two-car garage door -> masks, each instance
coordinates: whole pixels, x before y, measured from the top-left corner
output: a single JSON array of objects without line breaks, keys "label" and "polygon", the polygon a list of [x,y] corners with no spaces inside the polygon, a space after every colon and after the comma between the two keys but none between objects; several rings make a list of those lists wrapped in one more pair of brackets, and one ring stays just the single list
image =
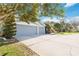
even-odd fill
[{"label": "two-car garage door", "polygon": [[45,34],[45,28],[44,27],[40,27],[38,28],[37,26],[33,26],[27,25],[17,24],[16,28],[17,28],[16,36],[31,36],[36,35],[40,34],[38,35]]}]

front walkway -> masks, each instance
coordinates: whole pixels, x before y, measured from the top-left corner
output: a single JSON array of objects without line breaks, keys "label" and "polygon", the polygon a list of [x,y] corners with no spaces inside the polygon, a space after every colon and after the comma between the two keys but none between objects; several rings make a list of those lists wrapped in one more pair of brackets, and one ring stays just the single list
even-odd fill
[{"label": "front walkway", "polygon": [[36,37],[37,36],[30,38],[32,37],[26,37],[18,38],[18,40],[26,45],[31,49],[41,56],[70,56],[75,55],[73,56],[77,55],[75,56],[79,55],[79,34],[67,35],[52,35],[48,34],[50,35],[44,35]]}]

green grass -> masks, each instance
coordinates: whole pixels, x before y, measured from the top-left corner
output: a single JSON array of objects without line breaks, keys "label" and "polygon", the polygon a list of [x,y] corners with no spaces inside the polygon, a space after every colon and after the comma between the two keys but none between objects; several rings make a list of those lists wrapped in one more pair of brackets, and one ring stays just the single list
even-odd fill
[{"label": "green grass", "polygon": [[75,34],[79,34],[79,32],[61,32],[57,34],[66,35]]},{"label": "green grass", "polygon": [[0,47],[0,55],[3,56],[1,55],[10,56],[26,56],[24,55],[29,56],[35,55],[37,54],[30,49],[24,45],[20,43],[14,43],[12,44],[1,44]]}]

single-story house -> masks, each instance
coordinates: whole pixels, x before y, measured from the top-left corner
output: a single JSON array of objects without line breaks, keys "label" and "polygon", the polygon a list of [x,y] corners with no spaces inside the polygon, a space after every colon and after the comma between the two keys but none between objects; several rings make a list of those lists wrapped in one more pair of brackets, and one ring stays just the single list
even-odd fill
[{"label": "single-story house", "polygon": [[16,33],[16,37],[27,36],[40,35],[46,34],[45,33],[45,26],[40,24],[41,23],[36,22],[38,23],[31,23],[27,24],[26,22],[18,21],[20,22],[16,22],[16,31],[17,29]]},{"label": "single-story house", "polygon": [[[45,26],[38,22],[32,23],[27,24],[27,23],[19,20],[18,16],[17,15],[15,19],[16,23],[16,37],[27,36],[40,35],[46,34],[45,33]],[[2,21],[0,21],[0,34],[2,31],[2,26],[3,28],[2,24]]]}]

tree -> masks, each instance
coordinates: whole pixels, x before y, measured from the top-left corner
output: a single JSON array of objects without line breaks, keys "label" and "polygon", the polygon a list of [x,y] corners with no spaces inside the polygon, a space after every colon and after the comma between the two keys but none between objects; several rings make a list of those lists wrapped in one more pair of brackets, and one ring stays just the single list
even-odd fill
[{"label": "tree", "polygon": [[[2,18],[0,18],[0,19],[4,19],[2,20],[3,21],[3,31],[2,31],[3,32],[2,35],[3,37],[5,37],[5,38],[11,38],[16,35],[16,24],[15,24],[15,14],[14,14],[15,13],[15,8],[16,8],[16,6],[14,7],[14,4],[0,4],[0,7],[1,9],[0,12],[1,12],[1,16],[2,16]],[[13,8],[14,7],[14,8]]]},{"label": "tree", "polygon": [[[27,6],[32,8],[25,9],[26,11],[27,12],[23,12],[25,13],[21,15],[20,20],[24,21],[28,23],[30,22],[34,22],[39,20],[39,14],[38,16],[39,12],[39,4],[35,3],[33,4],[29,4],[31,5]],[[27,8],[27,7],[26,7],[26,8]]]},{"label": "tree", "polygon": [[57,32],[54,28],[54,23],[50,22],[45,22],[45,27],[46,33],[52,33],[53,32],[57,33]]},{"label": "tree", "polygon": [[51,33],[50,30],[51,32],[51,28],[49,24],[45,24],[45,30],[47,34]]},{"label": "tree", "polygon": [[2,35],[3,37],[7,38],[11,38],[16,35],[16,28],[15,19],[15,15],[17,8],[18,4],[8,4],[4,3],[6,4],[0,4],[0,9],[1,7],[0,12],[0,16],[1,16],[0,20],[4,21],[2,22],[3,24],[3,31],[1,32],[3,32]]},{"label": "tree", "polygon": [[[52,17],[54,16],[58,18],[59,20],[59,18],[63,18],[64,16],[64,9],[62,5],[63,4],[53,3],[54,4],[50,3],[45,3],[42,5],[43,11],[40,13],[45,16]],[[55,29],[52,27],[53,31],[56,33]],[[61,21],[61,20],[60,19],[60,21]],[[62,25],[63,25],[63,24],[62,23]]]},{"label": "tree", "polygon": [[8,18],[4,20],[4,24],[3,27],[4,25],[3,32],[3,37],[7,38],[11,38],[16,35],[16,27],[15,20],[15,16],[13,15],[11,15],[7,17]]},{"label": "tree", "polygon": [[61,30],[61,24],[57,23],[54,24],[54,29],[58,32],[62,31]]},{"label": "tree", "polygon": [[[37,4],[33,4],[33,7],[32,4],[31,5],[29,4],[0,4],[0,9],[1,7],[0,12],[2,13],[0,13],[2,17],[0,19],[3,20],[4,25],[2,26],[4,27],[3,30],[3,37],[8,38],[13,38],[11,37],[15,36],[16,32],[15,34],[16,30],[15,18],[15,14],[21,15],[22,14],[24,19],[28,19],[26,20],[28,21],[32,21],[33,22],[37,20],[37,13],[35,13],[39,11],[37,11],[37,7],[38,5]],[[29,10],[27,10],[31,8],[28,6],[31,6],[32,8],[31,12],[32,11],[29,16]],[[25,13],[27,11],[28,12],[27,15],[23,13],[24,11],[25,9]],[[27,7],[28,7],[28,8],[27,9]],[[18,13],[18,11],[19,11],[19,12]],[[28,17],[29,18],[27,18],[27,17]]]},{"label": "tree", "polygon": [[64,12],[62,4],[56,3],[45,3],[43,4],[42,5],[42,10],[41,14],[45,16],[50,16],[48,17],[57,16],[63,16],[64,14]]}]

